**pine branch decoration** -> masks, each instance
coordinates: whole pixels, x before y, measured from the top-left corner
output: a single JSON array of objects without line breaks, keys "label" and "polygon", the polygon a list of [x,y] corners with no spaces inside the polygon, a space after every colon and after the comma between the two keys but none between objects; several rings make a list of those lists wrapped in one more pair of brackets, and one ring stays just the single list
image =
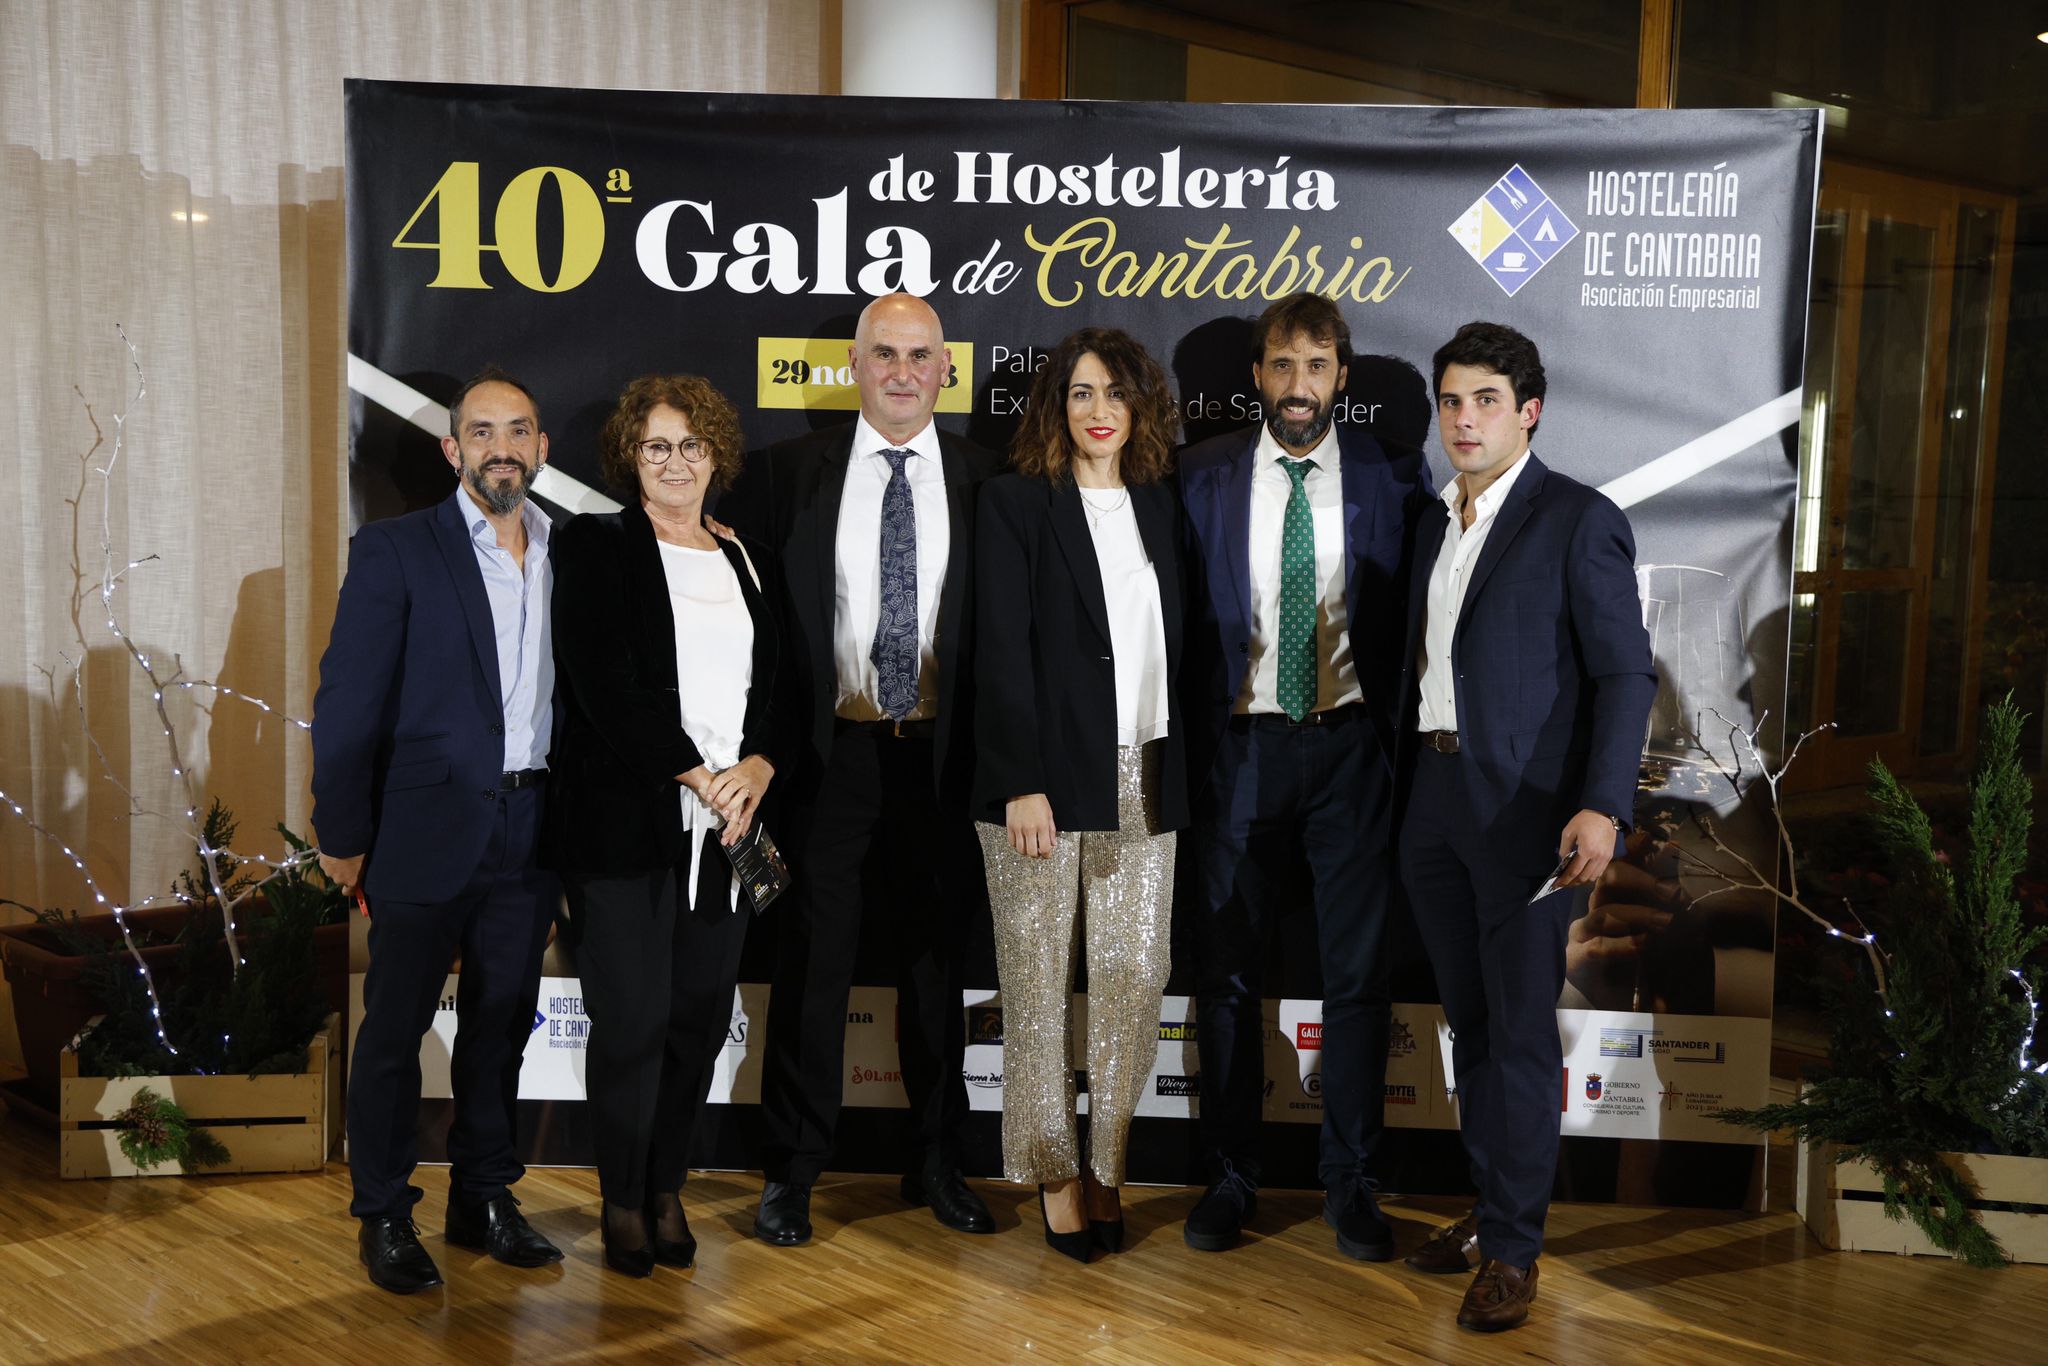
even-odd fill
[{"label": "pine branch decoration", "polygon": [[118,1143],[123,1153],[138,1169],[147,1170],[167,1162],[174,1162],[187,1172],[224,1164],[230,1159],[226,1147],[211,1133],[193,1125],[185,1109],[146,1086],[138,1091],[130,1105],[114,1117],[118,1129]]},{"label": "pine branch decoration", "polygon": [[2025,927],[2015,883],[2026,862],[2033,790],[2018,760],[2023,715],[2009,697],[1986,709],[1978,767],[1972,778],[1967,854],[1958,876],[1939,851],[1929,817],[1880,760],[1870,764],[1875,834],[1899,871],[1882,912],[1872,916],[1884,931],[1884,950],[1869,932],[1856,980],[1831,1002],[1833,1033],[1830,1060],[1796,1102],[1721,1112],[1726,1122],[1758,1130],[1789,1129],[1807,1142],[1838,1144],[1837,1162],[1865,1160],[1881,1175],[1887,1216],[1911,1219],[1935,1246],[1981,1268],[2005,1265],[2005,1252],[1971,1207],[1978,1191],[1942,1154],[1977,1151],[2048,1157],[2048,1081],[2030,1059],[2036,979],[2026,960],[2044,936]]}]

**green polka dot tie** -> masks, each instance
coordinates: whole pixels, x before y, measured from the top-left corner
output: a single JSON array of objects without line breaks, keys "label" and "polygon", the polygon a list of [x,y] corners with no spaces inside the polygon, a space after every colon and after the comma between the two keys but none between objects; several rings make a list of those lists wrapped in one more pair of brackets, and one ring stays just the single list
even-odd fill
[{"label": "green polka dot tie", "polygon": [[1279,606],[1277,700],[1290,719],[1298,722],[1314,709],[1317,699],[1317,664],[1315,648],[1317,605],[1313,519],[1304,483],[1307,473],[1315,468],[1315,461],[1282,459],[1279,463],[1292,482],[1283,520]]}]

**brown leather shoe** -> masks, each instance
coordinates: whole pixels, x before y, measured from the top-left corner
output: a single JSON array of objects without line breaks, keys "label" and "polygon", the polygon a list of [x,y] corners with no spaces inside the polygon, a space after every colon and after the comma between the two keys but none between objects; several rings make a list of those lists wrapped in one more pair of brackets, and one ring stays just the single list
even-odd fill
[{"label": "brown leather shoe", "polygon": [[1473,1282],[1466,1292],[1457,1317],[1460,1326],[1483,1332],[1498,1332],[1518,1327],[1527,1319],[1529,1306],[1535,1298],[1539,1270],[1533,1261],[1525,1272],[1497,1259],[1484,1259]]},{"label": "brown leather shoe", "polygon": [[1477,1214],[1475,1210],[1454,1223],[1437,1228],[1423,1245],[1405,1259],[1405,1264],[1416,1271],[1432,1274],[1462,1274],[1471,1272],[1478,1260]]}]

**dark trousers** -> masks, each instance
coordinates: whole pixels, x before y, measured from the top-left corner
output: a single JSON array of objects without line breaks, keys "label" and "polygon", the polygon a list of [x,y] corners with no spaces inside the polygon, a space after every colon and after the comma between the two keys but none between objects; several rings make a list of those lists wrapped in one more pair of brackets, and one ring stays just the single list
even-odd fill
[{"label": "dark trousers", "polygon": [[1558,1157],[1563,1063],[1555,1010],[1564,979],[1564,954],[1572,897],[1562,891],[1531,905],[1528,900],[1550,871],[1506,868],[1474,830],[1464,774],[1465,757],[1423,750],[1418,757],[1399,841],[1401,875],[1436,978],[1453,1039],[1453,1064],[1464,1140],[1477,1193],[1479,1240],[1483,1255],[1525,1267],[1538,1255]]},{"label": "dark trousers", "polygon": [[493,831],[474,876],[456,899],[437,905],[381,899],[371,907],[370,960],[364,986],[364,1013],[352,1054],[347,1101],[347,1125],[353,1196],[349,1212],[361,1218],[407,1214],[420,1193],[407,1182],[417,1162],[421,1038],[430,1027],[452,962],[459,949],[462,961],[457,997],[458,1030],[450,1066],[455,1117],[448,1138],[451,1198],[477,1202],[505,1193],[525,1172],[514,1151],[518,1075],[534,1020],[541,958],[560,893],[556,877],[532,866],[544,795],[539,787],[500,792]]},{"label": "dark trousers", "polygon": [[630,877],[565,879],[571,914],[570,936],[591,1028],[586,1051],[586,1083],[601,1191],[612,1204],[641,1206],[654,1194],[678,1191],[686,1179],[691,1142],[731,1020],[740,956],[751,914],[743,895],[735,912],[730,896],[730,869],[714,835],[706,836],[695,909],[688,906],[689,861]]},{"label": "dark trousers", "polygon": [[1196,828],[1198,889],[1195,911],[1202,1134],[1213,1179],[1225,1163],[1256,1180],[1264,1075],[1261,971],[1268,927],[1279,911],[1277,874],[1296,857],[1304,858],[1311,875],[1323,982],[1321,1178],[1328,1189],[1342,1189],[1360,1177],[1382,1130],[1390,997],[1382,945],[1388,906],[1391,786],[1379,746],[1362,707],[1350,707],[1319,724],[1296,725],[1279,716],[1234,718],[1224,734]]},{"label": "dark trousers", "polygon": [[[962,814],[941,814],[935,793],[932,740],[923,735],[897,737],[874,725],[839,725],[792,868],[795,892],[782,925],[770,1004],[762,1089],[767,1138],[764,1171],[769,1180],[813,1184],[826,1167],[846,1082],[844,1051],[847,1004],[864,914],[881,916],[896,968],[899,1056],[919,1160],[958,1165],[957,1131],[966,1113],[961,948],[966,921],[979,895],[979,863],[969,821]],[[861,875],[872,847],[883,858],[889,892],[878,905],[864,906]]]}]

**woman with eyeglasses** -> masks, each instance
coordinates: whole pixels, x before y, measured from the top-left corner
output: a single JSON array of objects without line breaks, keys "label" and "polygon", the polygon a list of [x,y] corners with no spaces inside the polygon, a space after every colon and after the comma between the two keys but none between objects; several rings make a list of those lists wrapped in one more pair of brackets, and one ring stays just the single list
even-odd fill
[{"label": "woman with eyeglasses", "polygon": [[732,405],[702,377],[654,375],[628,383],[601,433],[600,468],[626,504],[619,512],[577,516],[555,534],[552,616],[560,704],[542,860],[562,875],[570,910],[568,933],[590,1022],[585,1071],[601,1190],[604,1260],[614,1271],[643,1278],[658,1264],[689,1267],[697,1250],[680,1202],[693,1133],[730,1023],[741,947],[751,915],[723,850],[748,833],[786,752],[790,713],[777,695],[786,659],[778,566],[759,544],[717,537],[703,524],[705,493],[730,484],[744,455],[740,427]]}]

